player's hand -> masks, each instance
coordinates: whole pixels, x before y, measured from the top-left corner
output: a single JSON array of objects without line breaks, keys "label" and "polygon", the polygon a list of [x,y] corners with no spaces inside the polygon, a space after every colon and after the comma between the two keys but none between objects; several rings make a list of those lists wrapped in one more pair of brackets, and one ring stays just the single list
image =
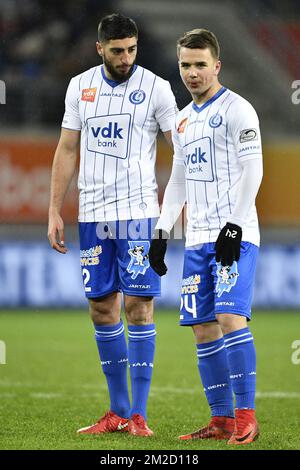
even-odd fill
[{"label": "player's hand", "polygon": [[56,212],[49,212],[48,235],[48,237],[51,247],[60,253],[64,254],[68,251],[64,244],[64,223],[60,215]]},{"label": "player's hand", "polygon": [[242,236],[242,228],[236,224],[227,223],[222,229],[215,244],[216,256],[216,261],[221,263],[222,266],[231,266],[233,263],[233,261],[238,261],[240,257],[240,248]]},{"label": "player's hand", "polygon": [[162,230],[155,230],[154,238],[152,239],[149,251],[149,259],[150,265],[155,272],[160,276],[165,275],[168,269],[164,261],[165,254],[167,249],[167,241],[169,237],[168,233]]}]

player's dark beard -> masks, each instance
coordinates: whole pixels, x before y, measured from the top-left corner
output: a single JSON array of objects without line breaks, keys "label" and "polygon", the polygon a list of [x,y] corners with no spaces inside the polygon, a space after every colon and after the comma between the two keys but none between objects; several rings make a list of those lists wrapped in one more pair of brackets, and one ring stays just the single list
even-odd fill
[{"label": "player's dark beard", "polygon": [[103,62],[107,70],[111,76],[113,80],[117,81],[118,82],[122,82],[127,81],[130,77],[132,73],[135,63],[135,61],[132,65],[129,70],[126,74],[119,73],[105,57],[103,57]]}]

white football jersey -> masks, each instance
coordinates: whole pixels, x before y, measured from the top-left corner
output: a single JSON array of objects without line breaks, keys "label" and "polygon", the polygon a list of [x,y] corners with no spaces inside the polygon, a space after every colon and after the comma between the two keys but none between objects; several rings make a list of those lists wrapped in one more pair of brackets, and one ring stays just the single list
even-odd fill
[{"label": "white football jersey", "polygon": [[[227,89],[222,87],[213,97],[201,106],[191,103],[178,113],[173,134],[175,158],[185,165],[186,182],[187,216],[186,247],[209,242],[215,242],[221,230],[234,210],[238,185],[242,172],[241,162],[250,159],[262,158],[261,140],[258,117],[252,105],[239,95]],[[243,240],[248,241],[258,246],[260,241],[256,208],[254,203],[249,212],[246,223],[243,227]]]},{"label": "white football jersey", "polygon": [[159,216],[159,210],[155,172],[156,150],[156,139],[159,128],[164,132],[173,129],[176,112],[176,102],[169,83],[143,67],[135,66],[132,75],[126,82],[120,83],[107,79],[104,73],[103,65],[98,65],[71,79],[66,95],[64,116],[62,124],[63,128],[81,131],[80,159],[80,167],[78,183],[79,191],[79,222],[111,221],[142,218]]}]

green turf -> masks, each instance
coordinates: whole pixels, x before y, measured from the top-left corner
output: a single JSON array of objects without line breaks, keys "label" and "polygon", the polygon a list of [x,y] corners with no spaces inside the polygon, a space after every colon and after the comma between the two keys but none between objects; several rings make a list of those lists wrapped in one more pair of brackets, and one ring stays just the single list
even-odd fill
[{"label": "green turf", "polygon": [[[210,418],[197,370],[195,348],[190,328],[178,327],[178,318],[175,312],[156,312],[157,338],[156,360],[148,410],[148,423],[155,432],[154,438],[135,438],[126,434],[115,434],[99,436],[77,436],[75,432],[77,428],[93,423],[108,407],[108,397],[99,364],[98,355],[94,341],[92,325],[85,312],[33,311],[15,312],[0,312],[0,340],[5,341],[7,350],[7,365],[0,365],[0,449],[140,449],[144,450],[157,449],[229,449],[225,442],[180,442],[175,438],[180,434],[195,430]],[[300,338],[300,313],[277,312],[272,314],[256,312],[250,328],[255,336],[258,358],[258,385],[257,412],[261,429],[261,438],[246,448],[254,449],[300,449],[299,431],[300,427],[300,365],[292,365],[291,358],[293,341]]]}]

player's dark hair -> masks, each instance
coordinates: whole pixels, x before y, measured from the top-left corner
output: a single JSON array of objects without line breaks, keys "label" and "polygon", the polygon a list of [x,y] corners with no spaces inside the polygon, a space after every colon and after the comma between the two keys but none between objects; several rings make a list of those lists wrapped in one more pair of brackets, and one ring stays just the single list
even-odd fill
[{"label": "player's dark hair", "polygon": [[218,60],[220,56],[220,47],[217,39],[214,33],[208,30],[204,29],[195,29],[185,33],[177,42],[177,52],[179,56],[180,47],[184,47],[192,49],[204,49],[209,48],[213,57]]},{"label": "player's dark hair", "polygon": [[103,17],[98,27],[98,41],[104,43],[116,39],[122,39],[127,38],[138,37],[138,29],[136,24],[133,19],[124,16],[118,13],[116,13]]}]

